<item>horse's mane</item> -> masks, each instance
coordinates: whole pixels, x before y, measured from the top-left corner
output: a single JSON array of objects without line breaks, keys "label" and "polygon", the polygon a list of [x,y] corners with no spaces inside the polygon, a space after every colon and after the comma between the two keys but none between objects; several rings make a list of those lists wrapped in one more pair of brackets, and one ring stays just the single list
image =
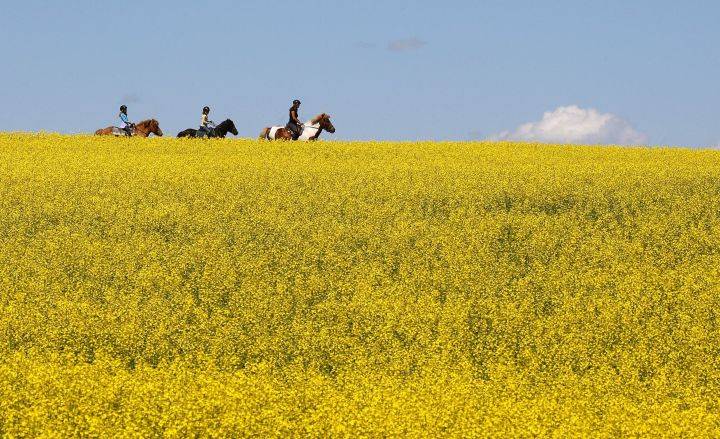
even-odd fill
[{"label": "horse's mane", "polygon": [[311,124],[316,124],[320,122],[321,120],[329,118],[329,114],[328,116],[326,113],[322,113],[318,115],[315,118],[311,119]]},{"label": "horse's mane", "polygon": [[158,125],[158,121],[155,119],[147,119],[149,120],[144,120],[137,123],[136,125],[144,126],[151,125],[157,126]]}]

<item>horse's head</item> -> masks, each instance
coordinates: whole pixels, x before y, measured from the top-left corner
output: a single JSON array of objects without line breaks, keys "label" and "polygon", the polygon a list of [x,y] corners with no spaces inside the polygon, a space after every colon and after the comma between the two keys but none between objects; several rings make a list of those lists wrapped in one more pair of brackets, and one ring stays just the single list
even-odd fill
[{"label": "horse's head", "polygon": [[159,122],[155,119],[151,119],[148,124],[148,126],[149,132],[154,134],[158,136],[163,136],[163,133],[159,126]]},{"label": "horse's head", "polygon": [[229,132],[236,136],[238,135],[238,131],[235,126],[233,121],[229,119],[228,119],[225,121],[228,125],[228,132]]},{"label": "horse's head", "polygon": [[319,124],[320,128],[330,133],[335,133],[335,128],[331,122],[330,119],[330,115],[323,113],[320,117]]}]

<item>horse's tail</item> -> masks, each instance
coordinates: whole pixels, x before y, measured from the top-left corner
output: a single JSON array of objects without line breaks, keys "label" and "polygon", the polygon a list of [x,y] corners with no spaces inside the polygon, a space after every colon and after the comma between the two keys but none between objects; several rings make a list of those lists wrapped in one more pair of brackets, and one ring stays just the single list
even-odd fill
[{"label": "horse's tail", "polygon": [[265,127],[260,134],[259,139],[260,140],[270,140],[269,135],[270,129],[269,127]]},{"label": "horse's tail", "polygon": [[101,129],[97,129],[99,130],[96,130],[94,134],[97,135],[101,135],[103,130]]}]

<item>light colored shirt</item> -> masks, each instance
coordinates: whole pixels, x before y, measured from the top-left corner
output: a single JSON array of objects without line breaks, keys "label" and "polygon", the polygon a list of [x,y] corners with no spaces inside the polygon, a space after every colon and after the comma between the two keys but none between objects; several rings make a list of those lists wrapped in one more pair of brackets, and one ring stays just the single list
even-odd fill
[{"label": "light colored shirt", "polygon": [[126,125],[130,125],[130,122],[128,116],[124,113],[121,112],[119,116],[122,122]]}]

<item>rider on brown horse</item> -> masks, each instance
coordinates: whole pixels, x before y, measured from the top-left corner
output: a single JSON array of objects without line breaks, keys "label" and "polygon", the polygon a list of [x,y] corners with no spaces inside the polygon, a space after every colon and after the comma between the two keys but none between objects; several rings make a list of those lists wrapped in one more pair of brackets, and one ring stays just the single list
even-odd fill
[{"label": "rider on brown horse", "polygon": [[292,134],[292,140],[297,140],[301,134],[303,125],[298,116],[298,110],[301,104],[299,100],[295,99],[292,106],[289,110],[289,121],[286,127]]},{"label": "rider on brown horse", "polygon": [[127,109],[126,105],[121,105],[120,110],[119,118],[123,124],[121,127],[125,132],[127,136],[132,136],[133,131],[136,125],[130,122],[127,113]]}]

